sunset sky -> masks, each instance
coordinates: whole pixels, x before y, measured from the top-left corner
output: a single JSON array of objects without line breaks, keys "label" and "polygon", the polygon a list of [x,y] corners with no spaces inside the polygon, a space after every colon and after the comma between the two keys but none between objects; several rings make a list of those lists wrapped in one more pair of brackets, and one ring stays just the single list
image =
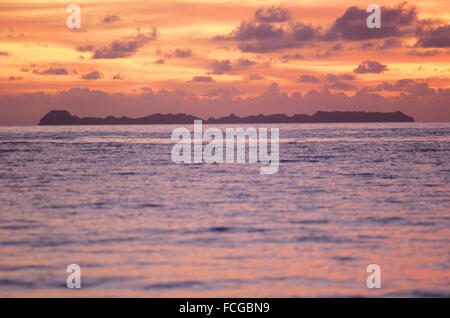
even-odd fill
[{"label": "sunset sky", "polygon": [[[420,121],[450,121],[450,1],[444,0],[398,2],[388,1],[375,1],[381,8],[381,29],[369,29],[366,25],[368,1],[327,0],[267,1],[156,0],[104,1],[78,0],[73,2],[57,0],[38,1],[2,0],[0,7],[0,125],[35,124],[50,109],[65,109],[78,116],[142,116],[154,113],[186,113],[207,118],[211,116],[287,113],[313,113],[318,110],[402,111]],[[76,2],[81,8],[81,29],[70,29],[66,26],[67,6]]]}]

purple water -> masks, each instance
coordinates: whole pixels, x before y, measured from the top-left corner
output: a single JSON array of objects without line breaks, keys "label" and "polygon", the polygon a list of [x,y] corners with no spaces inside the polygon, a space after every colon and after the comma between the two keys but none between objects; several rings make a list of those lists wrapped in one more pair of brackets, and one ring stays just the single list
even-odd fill
[{"label": "purple water", "polygon": [[[280,168],[275,175],[260,175],[260,164],[210,164],[178,165],[172,164],[170,135],[175,126],[120,126],[0,127],[0,296],[184,296],[254,297],[260,296],[450,296],[450,123],[388,123],[382,124],[288,124],[262,126],[280,128]],[[69,291],[66,286],[66,266],[73,263],[78,264],[82,272],[82,289]],[[372,263],[380,264],[382,273],[382,288],[374,290],[366,288],[366,266]]]}]

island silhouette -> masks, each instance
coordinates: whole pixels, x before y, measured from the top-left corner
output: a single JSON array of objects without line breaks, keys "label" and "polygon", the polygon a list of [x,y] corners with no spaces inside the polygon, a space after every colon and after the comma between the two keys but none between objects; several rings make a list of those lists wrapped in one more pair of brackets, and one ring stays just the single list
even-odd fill
[{"label": "island silhouette", "polygon": [[178,124],[191,124],[196,120],[202,120],[206,124],[235,124],[282,123],[356,123],[379,122],[414,122],[413,118],[399,111],[393,112],[376,112],[354,111],[331,111],[333,112],[318,111],[314,114],[310,116],[305,114],[297,114],[290,116],[282,114],[260,115],[241,117],[232,114],[228,116],[217,118],[211,118],[204,120],[198,117],[182,113],[178,114],[163,114],[159,113],[137,118],[121,117],[108,116],[104,118],[94,117],[80,117],[72,115],[67,110],[52,110],[43,116],[38,125],[128,125],[145,124],[149,125]]}]

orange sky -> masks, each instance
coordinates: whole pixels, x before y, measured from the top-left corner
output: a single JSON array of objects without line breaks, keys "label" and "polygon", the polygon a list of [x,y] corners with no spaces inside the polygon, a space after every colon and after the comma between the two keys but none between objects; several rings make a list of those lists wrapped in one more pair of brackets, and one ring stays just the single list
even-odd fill
[{"label": "orange sky", "polygon": [[[310,113],[317,109],[338,108],[349,109],[358,108],[347,101],[335,105],[322,101],[328,95],[307,103],[305,96],[310,91],[351,96],[368,90],[387,99],[406,94],[416,98],[409,109],[399,109],[423,120],[450,120],[449,105],[450,69],[450,26],[450,4],[447,0],[427,1],[410,1],[402,6],[391,1],[376,1],[382,8],[381,19],[383,36],[374,36],[367,30],[356,40],[351,33],[346,35],[344,29],[359,19],[351,21],[338,32],[344,32],[331,39],[325,39],[337,20],[353,5],[364,11],[371,2],[342,0],[338,1],[176,1],[159,0],[143,1],[103,1],[81,0],[75,1],[81,8],[81,29],[71,30],[66,27],[66,8],[71,2],[57,0],[39,1],[3,0],[0,6],[0,124],[12,124],[35,123],[46,109],[43,100],[34,108],[23,94],[42,92],[49,98],[58,98],[48,103],[49,109],[56,105],[80,112],[76,115],[145,115],[156,112],[182,112],[203,115],[224,115],[231,112],[246,114],[260,112]],[[133,97],[145,98],[144,93],[168,92],[170,96],[164,103],[160,99],[123,109],[118,106],[109,108],[106,102],[93,103],[90,107],[73,109],[60,95],[77,88],[88,88],[90,93],[97,90],[115,101],[118,93]],[[276,108],[277,98],[283,98],[285,92],[289,99],[297,92],[305,98],[298,105]],[[282,21],[258,19],[256,12],[261,8],[261,14],[267,17],[270,8],[289,15]],[[361,72],[354,71],[365,61],[374,61],[385,66],[384,70]],[[388,110],[392,108],[375,101],[359,108],[369,110]],[[169,104],[177,90],[185,95],[179,109]],[[282,32],[282,36],[271,36],[256,28],[263,26]],[[272,92],[275,96],[271,107],[266,97],[258,110],[257,100]],[[301,38],[307,33],[301,31],[306,26],[316,34],[312,39]],[[417,97],[417,90],[424,85],[430,90]],[[245,23],[248,28],[238,34],[240,24]],[[112,51],[123,45],[122,56]],[[397,82],[404,79],[412,80],[407,86]],[[389,88],[380,89],[382,82],[390,84]],[[398,12],[398,17],[390,18],[391,12]],[[247,104],[238,100],[253,99]],[[405,99],[400,104],[409,105]],[[236,102],[227,104],[230,99]]]}]

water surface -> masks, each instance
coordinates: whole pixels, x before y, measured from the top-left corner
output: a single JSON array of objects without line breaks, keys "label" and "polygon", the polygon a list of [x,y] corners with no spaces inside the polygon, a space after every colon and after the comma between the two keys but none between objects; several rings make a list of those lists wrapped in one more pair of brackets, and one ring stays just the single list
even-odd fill
[{"label": "water surface", "polygon": [[[259,164],[212,164],[176,165],[172,163],[170,135],[175,126],[118,126],[0,127],[0,296],[184,296],[250,297],[269,296],[450,296],[450,123],[390,123],[386,124],[289,124],[260,126],[280,128],[280,168],[276,175],[260,175]],[[365,285],[367,264],[380,264],[382,272],[382,289],[369,291]],[[65,268],[72,263],[80,265],[82,272],[82,289],[67,290]]]}]

